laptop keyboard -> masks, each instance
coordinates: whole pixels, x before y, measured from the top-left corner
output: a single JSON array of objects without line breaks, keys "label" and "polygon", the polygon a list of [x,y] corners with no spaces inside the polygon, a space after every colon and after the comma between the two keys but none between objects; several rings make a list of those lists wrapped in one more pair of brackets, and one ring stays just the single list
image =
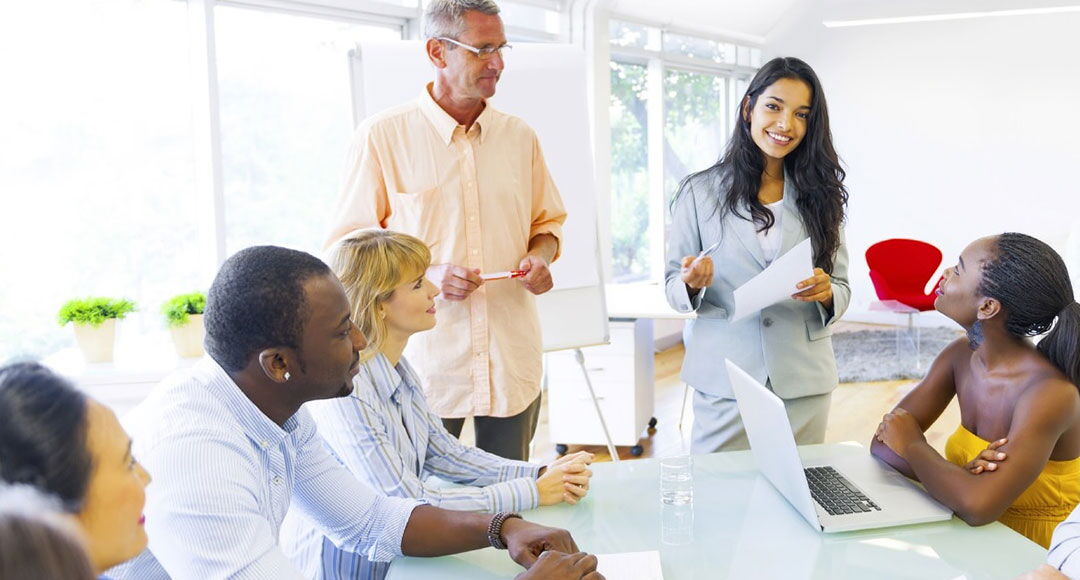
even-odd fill
[{"label": "laptop keyboard", "polygon": [[839,515],[861,513],[881,509],[876,503],[869,499],[850,482],[830,466],[804,468],[805,473],[813,499],[831,515]]}]

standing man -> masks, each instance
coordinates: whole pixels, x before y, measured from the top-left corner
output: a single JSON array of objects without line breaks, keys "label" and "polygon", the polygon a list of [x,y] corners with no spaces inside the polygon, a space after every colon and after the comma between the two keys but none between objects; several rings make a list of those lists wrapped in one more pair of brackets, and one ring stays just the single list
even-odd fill
[{"label": "standing man", "polygon": [[[425,16],[426,53],[435,68],[435,81],[425,86],[417,99],[370,117],[357,130],[329,244],[355,229],[376,227],[397,230],[419,237],[432,249],[433,265],[426,274],[440,289],[438,326],[413,338],[408,354],[427,388],[428,403],[452,434],[459,436],[466,417],[474,416],[477,447],[509,459],[526,460],[539,413],[542,345],[539,321],[533,296],[552,289],[549,264],[560,255],[561,226],[567,214],[548,171],[535,133],[521,119],[499,112],[486,101],[493,96],[509,50],[498,6],[490,0],[431,0]],[[517,269],[528,272],[522,278],[485,283],[479,274]]]}]

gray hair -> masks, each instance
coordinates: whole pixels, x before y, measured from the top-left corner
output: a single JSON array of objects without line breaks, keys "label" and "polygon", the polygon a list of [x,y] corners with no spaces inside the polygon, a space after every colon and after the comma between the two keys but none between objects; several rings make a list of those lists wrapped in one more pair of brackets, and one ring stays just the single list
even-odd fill
[{"label": "gray hair", "polygon": [[457,39],[465,32],[464,14],[469,11],[474,11],[489,15],[497,15],[500,11],[498,5],[492,0],[431,0],[425,12],[424,25],[424,38],[432,38],[443,37]]}]

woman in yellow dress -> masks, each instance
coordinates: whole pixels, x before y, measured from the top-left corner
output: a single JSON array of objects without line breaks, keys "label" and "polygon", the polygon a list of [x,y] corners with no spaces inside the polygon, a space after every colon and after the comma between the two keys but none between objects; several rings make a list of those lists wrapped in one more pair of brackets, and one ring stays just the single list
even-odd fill
[{"label": "woman in yellow dress", "polygon": [[[998,520],[1047,548],[1054,528],[1080,503],[1080,379],[1080,313],[1063,259],[1045,243],[1024,234],[1007,233],[974,241],[962,252],[958,264],[946,271],[934,307],[964,327],[968,336],[945,347],[921,382],[882,421],[872,442],[871,453],[924,485],[929,493],[970,525],[982,525]],[[955,395],[961,410],[961,423],[947,442],[945,458],[927,443],[923,433],[940,415]],[[1008,463],[992,471],[964,469],[985,450],[1008,451]],[[1028,338],[1048,332],[1037,346]]]}]

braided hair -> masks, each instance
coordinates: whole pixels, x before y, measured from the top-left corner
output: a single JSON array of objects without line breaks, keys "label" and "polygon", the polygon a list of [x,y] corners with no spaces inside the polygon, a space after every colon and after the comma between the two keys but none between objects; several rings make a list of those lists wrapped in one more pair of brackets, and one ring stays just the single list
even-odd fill
[{"label": "braided hair", "polygon": [[1060,255],[1047,244],[1031,236],[1012,232],[999,235],[995,241],[995,256],[983,265],[979,293],[1000,301],[1007,315],[1005,326],[1007,332],[1018,337],[1030,337],[1049,332],[1037,345],[1037,349],[1065,374],[1074,385],[1080,385],[1080,305],[1076,302],[1066,265]]}]

